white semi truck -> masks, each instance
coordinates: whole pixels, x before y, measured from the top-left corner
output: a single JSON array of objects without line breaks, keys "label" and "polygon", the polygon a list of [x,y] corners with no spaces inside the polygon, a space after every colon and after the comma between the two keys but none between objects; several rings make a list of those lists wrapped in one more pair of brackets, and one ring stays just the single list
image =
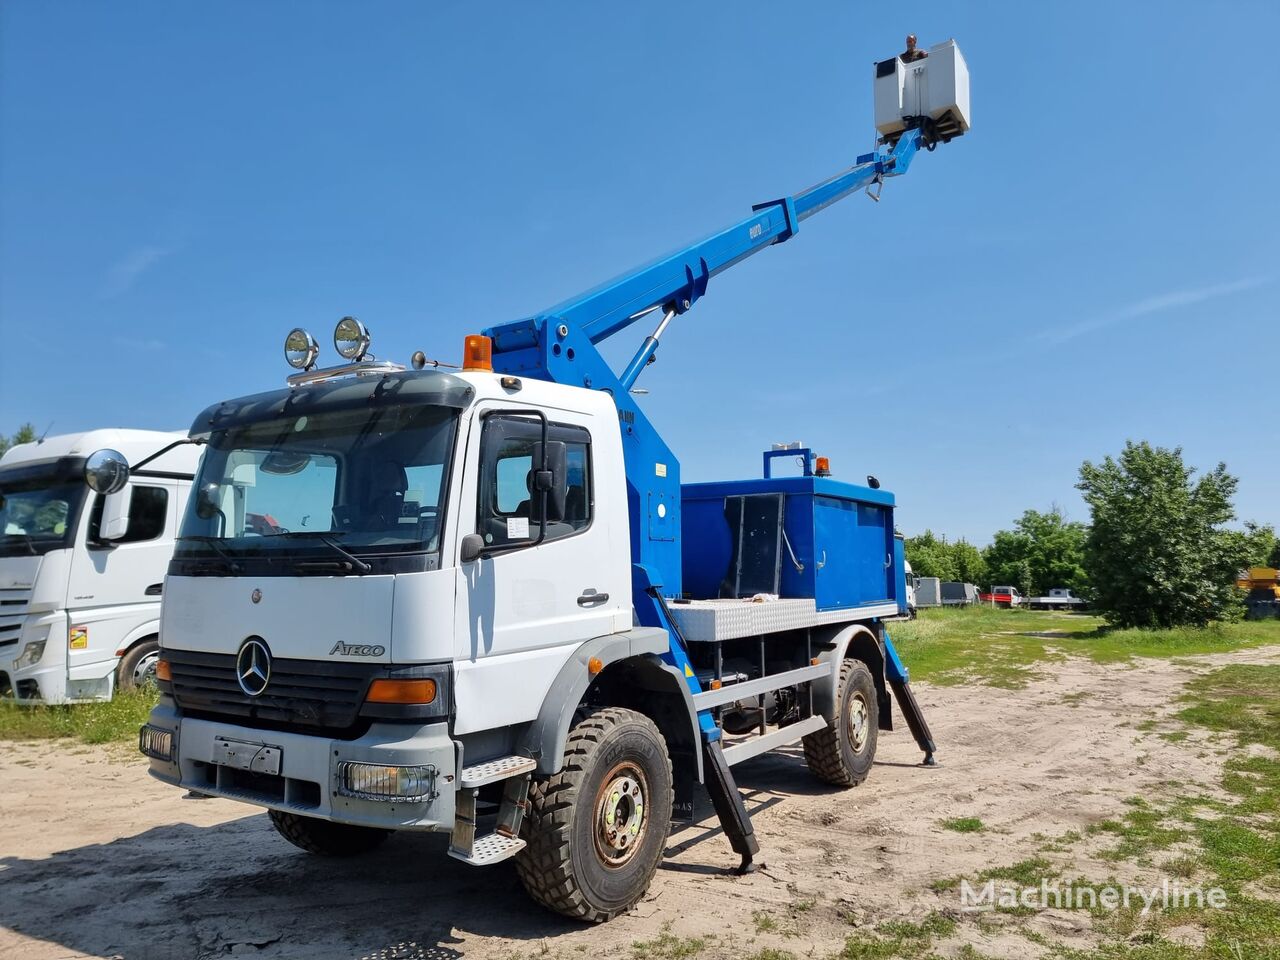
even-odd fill
[{"label": "white semi truck", "polygon": [[185,442],[185,435],[143,430],[104,429],[50,437],[10,448],[0,460],[0,694],[24,703],[59,703],[110,698],[115,691],[150,682],[157,659],[162,583],[200,452]]},{"label": "white semi truck", "polygon": [[[827,784],[855,786],[870,774],[879,730],[892,729],[895,698],[928,764],[935,748],[885,624],[907,612],[904,571],[889,491],[842,481],[808,448],[767,451],[760,478],[681,485],[679,460],[639,407],[632,389],[671,323],[696,303],[719,272],[795,234],[803,220],[844,197],[904,174],[916,153],[967,131],[967,74],[929,88],[963,92],[963,102],[920,105],[895,58],[876,66],[878,83],[898,86],[877,97],[878,120],[895,103],[899,122],[882,127],[884,149],[807,191],[756,206],[748,217],[718,233],[536,315],[467,337],[461,371],[446,372],[418,351],[407,368],[370,357],[368,328],[346,316],[333,332],[340,365],[317,370],[318,342],[301,328],[285,337],[286,360],[297,369],[283,388],[211,405],[194,420],[189,437],[206,448],[165,584],[158,704],[139,734],[152,776],[181,788],[266,807],[279,834],[306,851],[332,856],[366,852],[401,830],[447,832],[451,856],[477,866],[512,858],[530,896],[556,912],[593,922],[610,919],[643,897],[662,856],[672,820],[696,818],[695,801],[708,796],[745,871],[760,849],[730,768],[772,749],[801,742],[809,769]],[[658,324],[620,374],[607,363],[596,345],[650,315]],[[963,71],[955,44],[943,44],[930,70]],[[802,476],[771,476],[775,457],[800,460]],[[745,390],[776,375],[762,366],[740,374]],[[911,64],[912,83],[924,84],[924,68]]]}]

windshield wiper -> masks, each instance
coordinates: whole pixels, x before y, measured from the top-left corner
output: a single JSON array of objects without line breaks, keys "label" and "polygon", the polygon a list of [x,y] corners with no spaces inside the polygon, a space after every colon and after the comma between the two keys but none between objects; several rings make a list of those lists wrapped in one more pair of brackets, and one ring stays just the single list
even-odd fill
[{"label": "windshield wiper", "polygon": [[343,531],[330,532],[320,531],[289,531],[267,536],[304,540],[315,540],[325,544],[348,560],[353,568],[362,573],[367,573],[372,570],[372,566],[343,547],[335,538],[344,534]]},{"label": "windshield wiper", "polygon": [[35,549],[34,542],[34,536],[24,533],[7,533],[2,535],[7,539],[11,538],[17,540],[21,540],[31,554],[35,555],[39,552]]},{"label": "windshield wiper", "polygon": [[226,562],[231,574],[238,574],[241,569],[239,564],[234,557],[221,542],[223,538],[206,535],[185,535],[177,538],[179,542],[188,541],[206,544]]}]

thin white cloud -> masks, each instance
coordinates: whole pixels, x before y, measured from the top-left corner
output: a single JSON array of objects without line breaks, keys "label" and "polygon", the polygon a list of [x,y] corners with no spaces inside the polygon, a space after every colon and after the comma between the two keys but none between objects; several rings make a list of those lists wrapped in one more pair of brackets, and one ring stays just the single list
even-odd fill
[{"label": "thin white cloud", "polygon": [[154,245],[145,245],[135,249],[119,260],[108,269],[101,294],[101,299],[111,299],[125,294],[135,285],[142,275],[156,265],[160,260],[174,252],[173,248]]},{"label": "thin white cloud", "polygon": [[1041,339],[1054,343],[1062,343],[1104,328],[1154,314],[1225,297],[1271,283],[1271,277],[1253,277],[1195,288],[1172,291],[1146,298],[1109,313],[1077,322],[1043,334]]}]

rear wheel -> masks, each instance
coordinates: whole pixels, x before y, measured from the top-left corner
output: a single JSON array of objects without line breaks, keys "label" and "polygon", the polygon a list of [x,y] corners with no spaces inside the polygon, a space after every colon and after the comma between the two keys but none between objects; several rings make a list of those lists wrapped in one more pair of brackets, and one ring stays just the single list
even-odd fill
[{"label": "rear wheel", "polygon": [[121,659],[117,669],[117,690],[132,690],[156,685],[155,672],[160,650],[158,640],[149,639],[138,643],[127,651]]},{"label": "rear wheel", "polygon": [[386,841],[390,831],[338,823],[272,809],[268,811],[273,827],[288,841],[298,847],[311,853],[325,856],[344,857],[354,856],[371,851]]},{"label": "rear wheel", "polygon": [[836,716],[826,727],[804,737],[803,744],[806,762],[811,771],[821,780],[837,786],[854,786],[863,782],[869,774],[876,752],[878,729],[878,702],[874,680],[866,663],[855,659],[846,659],[841,663]]},{"label": "rear wheel", "polygon": [[602,708],[586,716],[570,731],[561,772],[532,783],[524,832],[528,845],[515,860],[520,877],[531,898],[560,914],[593,922],[606,921],[631,908],[646,892],[662,856],[669,830],[673,799],[671,766],[664,738],[652,721],[641,713],[621,708]]}]

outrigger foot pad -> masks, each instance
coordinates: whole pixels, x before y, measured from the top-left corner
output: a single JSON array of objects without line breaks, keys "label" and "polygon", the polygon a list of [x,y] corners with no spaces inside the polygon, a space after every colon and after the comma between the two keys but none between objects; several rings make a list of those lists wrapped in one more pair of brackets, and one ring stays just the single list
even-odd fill
[{"label": "outrigger foot pad", "polygon": [[703,740],[705,784],[714,808],[733,850],[741,856],[742,862],[735,871],[739,875],[754,872],[758,867],[753,860],[759,849],[749,815],[718,740],[711,741]]},{"label": "outrigger foot pad", "polygon": [[932,752],[928,752],[922,762],[922,765],[928,767],[934,767],[938,766],[938,762]]}]

